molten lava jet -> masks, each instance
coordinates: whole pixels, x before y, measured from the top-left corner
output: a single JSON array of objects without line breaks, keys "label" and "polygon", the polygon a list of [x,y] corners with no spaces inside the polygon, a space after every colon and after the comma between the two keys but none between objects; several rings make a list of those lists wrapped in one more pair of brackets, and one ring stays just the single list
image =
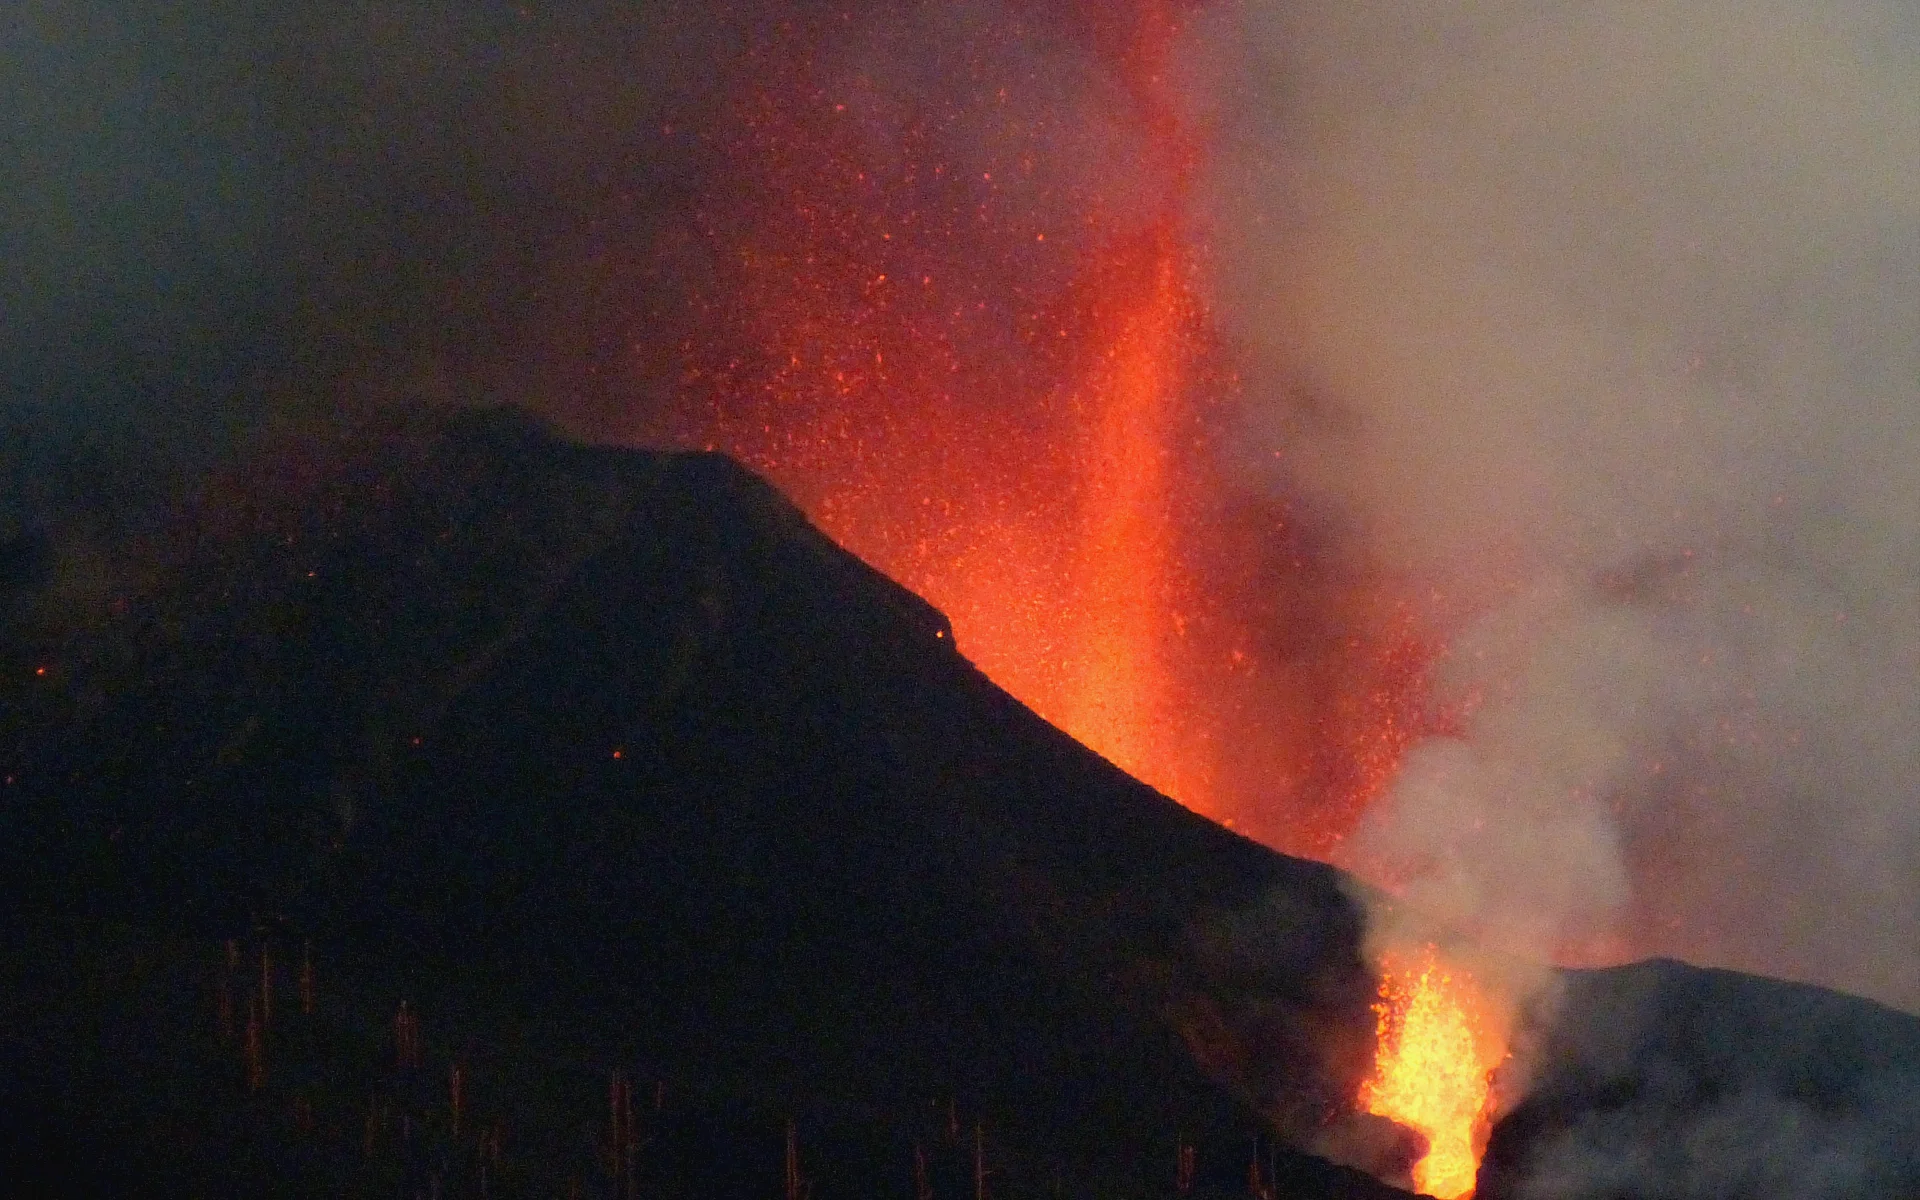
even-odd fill
[{"label": "molten lava jet", "polygon": [[1425,651],[1386,589],[1361,566],[1325,553],[1322,532],[1281,497],[1227,482],[1240,380],[1196,283],[1205,265],[1186,212],[1201,140],[1177,98],[1171,63],[1187,7],[1164,0],[1094,6],[1059,0],[998,22],[940,23],[937,5],[798,19],[754,52],[759,87],[736,98],[713,148],[731,167],[700,205],[694,235],[713,275],[682,358],[680,416],[660,437],[728,451],[774,479],[827,534],[940,607],[970,661],[1049,721],[1186,805],[1289,853],[1331,854],[1419,727]]},{"label": "molten lava jet", "polygon": [[[1166,86],[1178,26],[1165,0],[1150,0],[1138,10],[1055,13],[1121,84],[1122,123],[1159,178],[1146,199],[1111,194],[1116,182],[1058,166],[1080,134],[1053,105],[1028,98],[1057,86],[1024,67],[1032,28],[959,29],[943,88],[893,95],[871,69],[822,60],[862,58],[841,39],[767,47],[765,91],[740,101],[742,137],[728,149],[767,193],[714,204],[711,235],[739,271],[737,337],[689,372],[716,397],[703,440],[745,457],[791,490],[826,532],[942,607],[968,657],[1031,707],[1117,764],[1196,808],[1215,814],[1207,723],[1181,719],[1178,663],[1199,589],[1179,548],[1202,517],[1191,453],[1202,399],[1193,379],[1211,334],[1192,285],[1191,253],[1183,233],[1193,142]],[[920,34],[880,13],[869,35],[881,42]],[[891,119],[874,148],[876,113]]]},{"label": "molten lava jet", "polygon": [[1432,945],[1410,957],[1392,956],[1382,973],[1381,996],[1377,1006],[1379,1050],[1374,1073],[1360,1096],[1364,1109],[1420,1132],[1427,1140],[1427,1151],[1414,1168],[1414,1182],[1421,1192],[1447,1200],[1472,1193],[1490,1119],[1493,1073],[1507,1054],[1487,1019],[1488,1000],[1468,974],[1445,965]]}]

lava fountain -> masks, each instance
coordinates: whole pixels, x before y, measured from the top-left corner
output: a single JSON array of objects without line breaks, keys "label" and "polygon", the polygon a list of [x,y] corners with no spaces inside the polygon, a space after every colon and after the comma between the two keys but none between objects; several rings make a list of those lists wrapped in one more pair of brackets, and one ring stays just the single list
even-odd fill
[{"label": "lava fountain", "polygon": [[1092,398],[1086,456],[1080,464],[1084,510],[1074,573],[1081,599],[1072,660],[1078,668],[1059,704],[1057,724],[1135,775],[1202,809],[1215,808],[1205,763],[1181,749],[1166,713],[1171,688],[1162,643],[1176,627],[1170,574],[1177,568],[1169,446],[1176,434],[1178,410],[1184,402],[1199,311],[1188,281],[1190,266],[1179,223],[1188,200],[1195,153],[1192,138],[1167,92],[1168,60],[1177,29],[1165,0],[1149,0],[1132,34],[1124,73],[1152,145],[1171,170],[1171,187],[1142,235],[1114,257],[1131,267],[1106,294],[1117,300],[1095,336],[1102,348],[1087,389]]},{"label": "lava fountain", "polygon": [[708,142],[723,168],[670,258],[701,263],[672,422],[636,438],[723,449],[771,477],[829,536],[937,605],[952,621],[960,650],[1000,686],[1101,754],[1195,810],[1289,853],[1328,857],[1420,729],[1425,651],[1387,587],[1327,549],[1327,535],[1283,497],[1229,481],[1240,377],[1196,283],[1205,268],[1186,211],[1203,144],[1174,87],[1173,63],[1188,5],[1169,0],[1107,5],[1051,0],[977,21],[936,4],[799,15],[751,51],[757,86],[737,96]]},{"label": "lava fountain", "polygon": [[[763,49],[763,87],[737,104],[738,136],[721,147],[750,185],[707,206],[705,236],[732,277],[717,287],[720,337],[689,356],[688,385],[711,398],[699,441],[734,453],[777,479],[829,535],[933,601],[950,617],[963,652],[1017,698],[1121,767],[1210,816],[1227,817],[1212,785],[1214,722],[1182,719],[1194,664],[1233,670],[1236,630],[1199,615],[1208,602],[1196,568],[1220,492],[1200,475],[1203,410],[1230,385],[1192,285],[1192,256],[1183,228],[1194,143],[1167,83],[1179,14],[1167,0],[1145,0],[1136,8],[1059,5],[1051,28],[1032,27],[1047,14],[955,29],[939,89],[883,77],[898,40],[924,39],[908,18],[882,12],[864,20],[877,47],[864,54],[845,29],[801,30]],[[1030,44],[1061,34],[1098,64],[1082,71],[1085,88],[1107,87],[1130,172],[1152,180],[1144,190],[1114,181],[1112,167],[1056,166],[1083,157],[1077,123],[1094,97],[1067,95],[1030,63]]]},{"label": "lava fountain", "polygon": [[1366,1110],[1417,1131],[1427,1140],[1426,1152],[1413,1169],[1414,1183],[1422,1193],[1449,1200],[1472,1193],[1491,1115],[1493,1073],[1506,1057],[1505,1044],[1491,1019],[1489,999],[1470,975],[1443,962],[1431,944],[1412,956],[1387,955],[1376,1012],[1378,1023],[1378,1055],[1373,1075],[1362,1088],[1361,1103]]}]

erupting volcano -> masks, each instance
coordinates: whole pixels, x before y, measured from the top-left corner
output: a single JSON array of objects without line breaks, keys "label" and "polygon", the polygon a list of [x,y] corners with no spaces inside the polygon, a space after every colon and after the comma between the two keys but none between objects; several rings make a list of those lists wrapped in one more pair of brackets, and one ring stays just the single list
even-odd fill
[{"label": "erupting volcano", "polygon": [[9,21],[8,273],[0,289],[0,1009],[0,1178],[37,1194],[473,1196],[1112,1196],[1694,1200],[1920,1196],[1920,834],[1911,786],[1920,760],[1920,363],[1920,93],[1914,6],[1861,2],[1352,5],[1328,0],[775,0],[315,6],[62,0]]},{"label": "erupting volcano", "polygon": [[[776,479],[828,534],[936,604],[951,619],[961,652],[1050,723],[1187,806],[1285,851],[1327,856],[1429,721],[1421,709],[1428,651],[1401,610],[1366,576],[1337,580],[1285,503],[1248,497],[1224,483],[1219,456],[1240,383],[1195,282],[1202,263],[1187,210],[1204,145],[1174,82],[1184,5],[1145,0],[956,26],[938,87],[924,93],[887,74],[887,46],[912,28],[790,27],[758,52],[766,77],[733,107],[737,134],[720,147],[754,188],[708,202],[702,231],[736,274],[715,300],[716,340],[689,345],[685,379],[699,411],[689,436],[743,458]],[[1409,1071],[1479,1072],[1478,1058],[1442,1063],[1451,1043],[1414,1045],[1440,1022],[1469,1020],[1460,990],[1426,985],[1384,1071],[1411,1088]],[[1474,1164],[1413,1109],[1386,1113],[1435,1137],[1425,1175],[1444,1187]],[[1050,35],[1095,53],[1079,75],[1030,56]],[[1100,140],[1119,140],[1127,163],[1087,161]]]}]

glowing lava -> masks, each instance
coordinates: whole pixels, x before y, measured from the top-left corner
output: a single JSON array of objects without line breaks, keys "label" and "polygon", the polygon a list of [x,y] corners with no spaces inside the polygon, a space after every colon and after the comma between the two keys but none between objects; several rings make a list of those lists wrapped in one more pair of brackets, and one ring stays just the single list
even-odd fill
[{"label": "glowing lava", "polygon": [[[1198,588],[1186,567],[1203,503],[1188,447],[1196,440],[1194,365],[1211,333],[1191,285],[1191,257],[1182,226],[1196,153],[1168,82],[1179,17],[1171,0],[1141,0],[1137,7],[1060,12],[1120,83],[1118,122],[1151,165],[1144,188],[1056,164],[1080,132],[1060,125],[1066,114],[1022,103],[1051,84],[1026,73],[1028,26],[968,27],[952,51],[959,69],[949,91],[882,101],[867,68],[823,71],[790,44],[768,48],[766,91],[741,99],[741,175],[766,190],[714,206],[711,235],[738,271],[728,352],[695,365],[689,378],[712,393],[717,417],[701,434],[774,476],[830,535],[930,599],[952,619],[962,651],[1029,706],[1123,768],[1200,810],[1213,812],[1206,723],[1180,719],[1179,646]],[[893,157],[873,155],[873,122],[885,119]]]},{"label": "glowing lava", "polygon": [[1361,1104],[1368,1111],[1421,1132],[1428,1140],[1428,1151],[1414,1169],[1414,1182],[1422,1193],[1450,1200],[1473,1192],[1487,1123],[1493,1071],[1504,1057],[1504,1049],[1491,1045],[1484,1017],[1487,1001],[1471,978],[1440,963],[1435,947],[1429,946],[1411,962],[1382,972],[1381,999],[1377,1006],[1379,1047],[1374,1076],[1363,1089]]},{"label": "glowing lava", "polygon": [[[1048,0],[992,22],[941,18],[939,6],[852,5],[794,18],[752,50],[755,85],[731,99],[710,144],[725,165],[670,260],[697,264],[701,283],[678,355],[674,418],[633,438],[726,450],[772,478],[829,536],[938,606],[951,619],[960,651],[1004,689],[1105,757],[1196,810],[1287,852],[1326,858],[1422,732],[1426,647],[1381,579],[1338,555],[1314,514],[1245,476],[1236,363],[1203,302],[1204,254],[1189,225],[1190,196],[1205,146],[1177,91],[1173,61],[1188,0]],[[900,71],[904,46],[930,47]]]}]

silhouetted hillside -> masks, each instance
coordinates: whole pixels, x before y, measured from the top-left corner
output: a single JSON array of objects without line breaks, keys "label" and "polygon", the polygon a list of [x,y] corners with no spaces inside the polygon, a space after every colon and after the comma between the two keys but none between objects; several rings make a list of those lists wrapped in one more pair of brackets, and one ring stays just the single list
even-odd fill
[{"label": "silhouetted hillside", "polygon": [[1488,1200],[1538,1197],[1793,1200],[1812,1197],[1857,1199],[1920,1195],[1920,1020],[1862,999],[1814,987],[1658,960],[1605,970],[1566,972],[1566,991],[1539,1059],[1543,1066],[1526,1100],[1495,1129],[1481,1173],[1479,1195]]},{"label": "silhouetted hillside", "polygon": [[[968,665],[940,614],[827,541],[769,486],[722,457],[583,448],[552,439],[512,414],[417,413],[368,434],[263,455],[209,487],[177,522],[136,542],[55,545],[50,569],[17,573],[15,636],[6,651],[8,896],[40,943],[118,928],[166,974],[186,945],[317,946],[329,980],[365,1000],[365,1027],[407,998],[449,1059],[561,1029],[586,1074],[625,1065],[773,1132],[790,1115],[823,1132],[907,1141],[905,1115],[957,1104],[1009,1155],[1003,1192],[1103,1170],[1171,1184],[1177,1143],[1199,1144],[1204,1171],[1240,1183],[1263,1115],[1299,1138],[1338,1113],[1368,1059],[1371,983],[1358,955],[1360,917],[1329,867],[1280,857],[1184,811],[1046,725]],[[71,1083],[61,1039],[17,1032],[23,1071]],[[84,1004],[30,968],[15,995]],[[98,1135],[143,1144],[167,1139],[132,1117]],[[10,1030],[46,1025],[18,1002]],[[821,1195],[859,1193],[844,1180],[823,1181]]]}]

